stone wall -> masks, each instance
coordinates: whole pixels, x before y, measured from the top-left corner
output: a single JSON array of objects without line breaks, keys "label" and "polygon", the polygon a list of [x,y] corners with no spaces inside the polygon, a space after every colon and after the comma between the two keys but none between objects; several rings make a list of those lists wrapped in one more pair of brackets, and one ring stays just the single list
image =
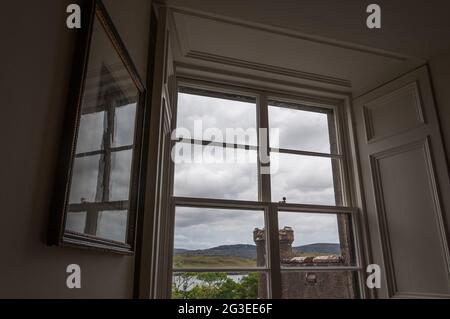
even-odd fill
[{"label": "stone wall", "polygon": [[[323,267],[345,265],[345,260],[342,254],[338,255],[304,256],[296,256],[292,249],[292,244],[294,240],[294,230],[290,227],[285,227],[279,230],[280,253],[281,267],[285,269],[281,271],[282,291],[282,298],[297,299],[316,299],[320,298],[333,299],[347,299],[356,298],[356,282],[352,271],[303,271],[287,270],[286,268],[298,267],[319,266]],[[257,248],[257,266],[265,266],[266,262],[266,241],[265,230],[256,228],[253,233],[253,237]],[[259,298],[267,298],[267,276],[261,272],[259,279]]]}]

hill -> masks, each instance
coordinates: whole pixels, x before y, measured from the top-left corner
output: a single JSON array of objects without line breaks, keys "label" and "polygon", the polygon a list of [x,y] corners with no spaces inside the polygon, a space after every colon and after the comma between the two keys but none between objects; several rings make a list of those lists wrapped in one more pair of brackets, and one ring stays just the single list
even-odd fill
[{"label": "hill", "polygon": [[[175,249],[174,254],[177,255],[202,256],[209,256],[232,257],[252,259],[256,259],[256,245],[240,244],[234,245],[223,245],[206,249],[197,250],[179,249]],[[295,247],[292,248],[295,254],[305,253],[324,254],[340,254],[340,245],[335,243],[314,243]]]},{"label": "hill", "polygon": [[330,254],[340,254],[340,245],[335,243],[313,243],[315,244],[310,244],[301,246],[293,247],[294,254],[295,253],[309,253]]}]

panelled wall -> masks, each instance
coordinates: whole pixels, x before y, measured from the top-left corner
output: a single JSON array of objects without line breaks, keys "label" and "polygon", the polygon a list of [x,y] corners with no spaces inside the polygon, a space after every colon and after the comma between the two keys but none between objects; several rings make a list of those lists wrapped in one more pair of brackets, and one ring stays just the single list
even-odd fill
[{"label": "panelled wall", "polygon": [[[2,148],[0,159],[0,217],[1,250],[0,267],[0,298],[18,298],[22,297],[39,298],[131,298],[133,293],[134,258],[117,255],[63,247],[50,247],[46,245],[46,236],[56,161],[59,155],[59,144],[72,64],[75,36],[75,31],[66,29],[66,5],[78,2],[74,0],[43,0],[39,1],[9,1],[1,4],[3,13],[0,23],[2,46],[1,54],[2,68],[0,75],[1,104],[0,125],[0,144]],[[149,0],[111,0],[104,0],[105,5],[126,45],[142,79],[146,80],[151,4]],[[81,289],[70,290],[66,286],[66,265],[73,263],[81,265],[82,278]]]},{"label": "panelled wall", "polygon": [[448,244],[449,223],[447,218],[450,211],[450,183],[443,142],[439,128],[439,121],[427,67],[423,66],[354,100],[353,106],[357,131],[357,136],[365,198],[367,221],[370,235],[373,258],[372,262],[382,266],[382,287],[377,295],[382,298],[435,297],[449,298],[450,294],[450,254]]},{"label": "panelled wall", "polygon": [[[449,53],[431,59],[429,64],[435,95],[436,102],[443,136],[447,154],[447,159],[450,167],[450,160],[449,156],[450,150],[450,51]],[[449,217],[450,219],[450,212]]]}]

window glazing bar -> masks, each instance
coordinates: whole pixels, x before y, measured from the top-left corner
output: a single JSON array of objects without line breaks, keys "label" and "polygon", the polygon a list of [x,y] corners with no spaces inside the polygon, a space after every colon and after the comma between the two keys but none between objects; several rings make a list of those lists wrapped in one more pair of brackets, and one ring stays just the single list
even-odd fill
[{"label": "window glazing bar", "polygon": [[297,150],[289,149],[276,148],[270,147],[270,152],[284,153],[298,155],[321,157],[331,158],[342,159],[343,157],[342,155],[336,154],[321,153],[317,152],[313,152]]},{"label": "window glazing bar", "polygon": [[176,143],[182,143],[195,145],[210,146],[229,148],[235,148],[249,150],[258,150],[258,147],[255,145],[240,144],[236,143],[221,142],[204,140],[194,139],[180,138],[178,138],[173,141]]}]

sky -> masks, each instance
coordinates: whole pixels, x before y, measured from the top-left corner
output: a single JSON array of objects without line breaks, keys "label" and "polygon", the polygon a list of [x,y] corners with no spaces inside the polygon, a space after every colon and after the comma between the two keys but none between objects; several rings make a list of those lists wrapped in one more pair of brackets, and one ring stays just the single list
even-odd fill
[{"label": "sky", "polygon": [[[256,151],[246,150],[239,150],[236,158],[231,160],[234,149],[225,150],[219,147],[203,146],[178,143],[174,151],[175,165],[174,196],[227,199],[257,200],[257,160]],[[264,221],[262,212],[178,207],[176,211],[175,240],[175,248],[194,249],[203,249],[221,245],[238,244],[254,244],[252,234],[255,227],[264,227]],[[310,204],[335,205],[331,162],[328,158],[272,153],[270,162],[278,164],[271,177],[272,201],[280,201],[285,196],[288,202]],[[203,130],[210,128],[218,128],[226,137],[225,128],[256,129],[256,104],[180,93],[178,99],[177,127],[197,139],[210,139],[211,135],[204,137],[202,131],[193,129],[201,121]],[[326,114],[301,111],[273,106],[269,106],[269,124],[271,129],[278,129],[278,134],[271,136],[271,146],[299,150],[330,153],[330,146]],[[320,242],[338,243],[337,215],[285,213],[279,213],[279,228],[286,226],[294,227],[294,246]],[[246,141],[255,146],[256,138],[249,137]]]}]

